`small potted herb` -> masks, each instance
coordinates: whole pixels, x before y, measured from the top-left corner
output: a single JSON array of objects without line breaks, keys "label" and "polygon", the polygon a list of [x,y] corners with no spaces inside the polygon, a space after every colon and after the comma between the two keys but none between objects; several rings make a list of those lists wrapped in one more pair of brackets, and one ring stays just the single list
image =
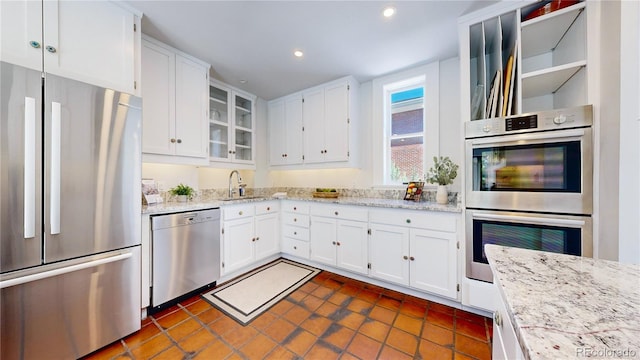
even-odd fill
[{"label": "small potted herb", "polygon": [[440,204],[445,204],[448,202],[447,185],[452,184],[457,175],[457,171],[459,167],[457,164],[453,163],[449,157],[441,157],[433,157],[434,165],[429,170],[426,176],[426,181],[433,184],[438,184],[438,187],[436,195],[436,201]]},{"label": "small potted herb", "polygon": [[189,198],[190,200],[195,192],[194,189],[187,185],[180,183],[180,184],[170,190],[171,194],[176,196],[178,201],[181,202],[186,202]]}]

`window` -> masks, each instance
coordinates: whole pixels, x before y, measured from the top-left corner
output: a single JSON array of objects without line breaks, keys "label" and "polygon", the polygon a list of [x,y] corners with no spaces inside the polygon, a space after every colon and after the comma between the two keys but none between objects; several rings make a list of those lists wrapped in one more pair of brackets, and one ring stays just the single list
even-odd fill
[{"label": "window", "polygon": [[409,181],[422,179],[428,168],[428,163],[438,152],[438,91],[439,87],[438,80],[439,65],[435,63],[374,80],[373,84],[374,120],[374,169],[375,183],[381,186],[398,186]]},{"label": "window", "polygon": [[387,132],[385,145],[387,151],[388,165],[387,170],[390,183],[401,183],[422,178],[424,174],[424,86],[422,79],[418,79],[417,83],[410,87],[396,90],[385,90],[385,125]]}]

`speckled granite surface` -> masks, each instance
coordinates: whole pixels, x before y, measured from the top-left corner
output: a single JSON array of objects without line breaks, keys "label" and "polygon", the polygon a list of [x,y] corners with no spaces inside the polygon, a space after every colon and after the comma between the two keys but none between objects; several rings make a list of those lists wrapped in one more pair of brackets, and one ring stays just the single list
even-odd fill
[{"label": "speckled granite surface", "polygon": [[491,245],[486,245],[485,251],[501,294],[506,301],[507,311],[526,359],[571,359],[575,358],[640,359],[640,266],[623,264],[617,262]]},{"label": "speckled granite surface", "polygon": [[[285,199],[293,200],[319,202],[322,203],[332,203],[346,205],[352,205],[382,208],[397,208],[415,210],[420,210],[461,213],[462,209],[457,203],[453,204],[441,205],[434,202],[417,202],[393,199],[366,198],[348,197],[339,197],[335,199],[327,199],[313,198],[309,196],[289,196]],[[167,202],[148,206],[144,205],[142,208],[142,214],[155,214],[195,210],[202,209],[211,208],[240,203],[252,202],[270,200],[275,199],[270,197],[257,197],[250,199],[241,199],[228,201],[224,201],[213,199],[205,201],[173,202]]]}]

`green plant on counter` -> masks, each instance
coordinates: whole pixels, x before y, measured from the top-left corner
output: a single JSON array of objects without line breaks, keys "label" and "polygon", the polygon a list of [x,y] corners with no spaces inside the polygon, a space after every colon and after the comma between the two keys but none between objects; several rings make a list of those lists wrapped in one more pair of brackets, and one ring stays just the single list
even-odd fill
[{"label": "green plant on counter", "polygon": [[330,188],[316,188],[316,192],[336,192],[336,189]]},{"label": "green plant on counter", "polygon": [[177,196],[181,195],[185,195],[189,198],[190,198],[194,195],[195,191],[194,189],[187,185],[180,183],[180,184],[170,190],[170,194]]},{"label": "green plant on counter", "polygon": [[459,167],[457,164],[453,163],[449,157],[433,157],[434,165],[429,169],[427,174],[425,178],[427,182],[434,184],[443,185],[447,185],[452,184],[457,175],[457,171]]}]

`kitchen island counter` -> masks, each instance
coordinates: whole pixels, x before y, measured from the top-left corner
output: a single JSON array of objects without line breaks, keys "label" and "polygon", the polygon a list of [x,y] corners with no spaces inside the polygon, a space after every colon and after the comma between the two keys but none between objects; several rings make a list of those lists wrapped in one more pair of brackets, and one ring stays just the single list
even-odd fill
[{"label": "kitchen island counter", "polygon": [[485,252],[494,275],[494,281],[506,306],[506,311],[525,359],[612,358],[640,359],[640,266],[561,254],[490,245],[485,245]]}]

